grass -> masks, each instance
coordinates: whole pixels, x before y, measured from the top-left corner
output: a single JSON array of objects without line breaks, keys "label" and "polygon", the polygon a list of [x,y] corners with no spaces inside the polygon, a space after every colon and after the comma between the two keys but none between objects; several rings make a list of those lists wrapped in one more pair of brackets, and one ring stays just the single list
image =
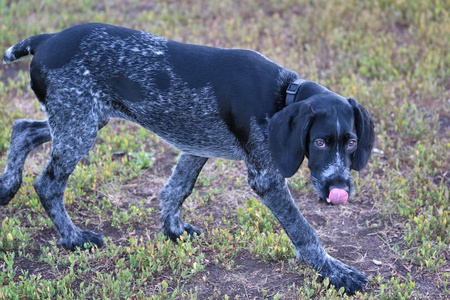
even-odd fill
[{"label": "grass", "polygon": [[[328,252],[365,272],[370,278],[366,292],[350,297],[328,287],[328,281],[320,282],[316,273],[305,265],[296,261],[289,241],[276,220],[247,187],[245,167],[241,162],[210,160],[198,180],[194,192],[184,205],[184,219],[204,229],[205,234],[192,241],[186,237],[177,245],[167,241],[160,233],[158,195],[176,160],[177,152],[151,133],[123,121],[115,121],[101,131],[87,162],[80,163],[71,178],[65,197],[66,206],[75,224],[104,234],[108,238],[105,248],[71,254],[57,245],[57,237],[31,185],[44,167],[49,151],[49,144],[33,151],[26,163],[22,188],[10,204],[0,208],[0,299],[68,299],[72,298],[177,299],[231,298],[316,299],[442,299],[450,297],[450,172],[450,50],[450,8],[446,2],[437,0],[411,1],[295,1],[291,0],[231,1],[176,1],[167,2],[82,0],[24,1],[0,0],[0,48],[5,50],[25,37],[42,32],[54,32],[82,22],[105,22],[143,30],[179,41],[213,46],[254,49],[305,78],[316,81],[343,95],[358,99],[374,117],[376,128],[376,150],[367,167],[359,174],[355,173],[356,199],[344,207],[328,207],[318,202],[307,179],[308,171],[305,166],[289,181],[295,201],[315,229]],[[0,170],[4,170],[12,125],[18,118],[43,119],[43,114],[29,87],[28,61],[0,67]]]}]

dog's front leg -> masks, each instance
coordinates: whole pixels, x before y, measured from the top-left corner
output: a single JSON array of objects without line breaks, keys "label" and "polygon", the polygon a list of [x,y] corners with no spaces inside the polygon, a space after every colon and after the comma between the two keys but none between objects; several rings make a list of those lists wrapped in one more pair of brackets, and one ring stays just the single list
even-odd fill
[{"label": "dog's front leg", "polygon": [[359,290],[362,290],[367,281],[367,279],[364,274],[353,268],[328,255],[322,247],[314,230],[302,215],[296,206],[293,201],[285,180],[275,168],[271,168],[262,170],[257,166],[247,163],[248,167],[249,183],[252,188],[262,199],[265,204],[279,221],[289,237],[295,248],[297,254],[297,258],[304,261],[313,268],[319,271],[323,278],[329,278],[330,282],[338,289],[344,287],[347,293],[352,294]]}]

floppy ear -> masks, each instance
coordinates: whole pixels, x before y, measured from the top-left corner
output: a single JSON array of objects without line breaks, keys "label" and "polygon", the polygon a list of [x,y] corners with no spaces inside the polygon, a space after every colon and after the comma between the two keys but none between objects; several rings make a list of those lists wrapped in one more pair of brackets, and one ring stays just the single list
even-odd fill
[{"label": "floppy ear", "polygon": [[296,173],[304,158],[308,142],[306,141],[309,129],[315,116],[309,103],[302,102],[298,102],[289,105],[274,115],[269,121],[268,127],[269,131],[269,147],[272,158],[281,174],[285,177],[290,177]]},{"label": "floppy ear", "polygon": [[370,156],[373,147],[375,135],[374,130],[374,125],[372,120],[370,116],[364,107],[355,100],[349,97],[348,101],[353,108],[356,133],[358,138],[358,143],[356,151],[353,156],[352,169],[359,171],[366,165]]}]

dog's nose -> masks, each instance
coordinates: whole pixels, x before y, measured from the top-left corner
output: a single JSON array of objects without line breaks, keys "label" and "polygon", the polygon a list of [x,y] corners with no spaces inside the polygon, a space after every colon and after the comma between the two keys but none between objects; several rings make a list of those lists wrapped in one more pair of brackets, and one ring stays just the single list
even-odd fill
[{"label": "dog's nose", "polygon": [[327,192],[329,192],[333,189],[340,189],[346,191],[348,194],[350,191],[350,179],[345,176],[340,175],[342,174],[337,175],[336,173],[336,175],[330,178],[327,182],[328,190]]}]

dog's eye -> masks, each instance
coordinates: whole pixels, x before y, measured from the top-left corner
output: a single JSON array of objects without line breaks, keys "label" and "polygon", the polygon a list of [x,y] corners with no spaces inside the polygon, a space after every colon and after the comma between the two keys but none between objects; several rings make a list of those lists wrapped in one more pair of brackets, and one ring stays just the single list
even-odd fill
[{"label": "dog's eye", "polygon": [[352,148],[356,146],[357,142],[357,141],[353,139],[349,141],[347,145],[348,148]]},{"label": "dog's eye", "polygon": [[315,141],[315,143],[318,147],[323,148],[325,147],[325,141],[321,139],[319,139]]}]

